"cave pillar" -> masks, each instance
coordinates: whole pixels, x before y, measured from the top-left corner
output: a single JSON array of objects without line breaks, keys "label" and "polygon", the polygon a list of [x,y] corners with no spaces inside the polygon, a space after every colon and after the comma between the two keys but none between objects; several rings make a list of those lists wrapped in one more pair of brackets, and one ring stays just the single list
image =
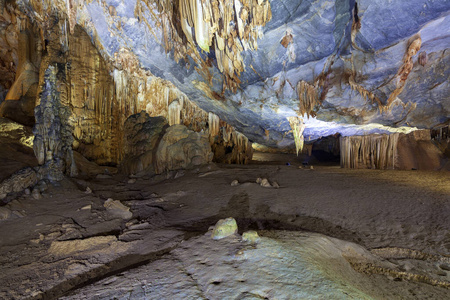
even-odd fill
[{"label": "cave pillar", "polygon": [[60,94],[58,90],[58,78],[65,75],[63,71],[59,71],[58,65],[49,65],[45,72],[44,79],[44,83],[40,97],[40,102],[35,109],[35,115],[36,123],[33,130],[35,136],[33,148],[39,164],[41,166],[40,171],[40,177],[52,181],[59,181],[63,179],[64,175],[75,176],[77,171],[73,156],[72,144],[73,142],[72,128],[69,122],[71,111],[69,107],[62,104]]}]

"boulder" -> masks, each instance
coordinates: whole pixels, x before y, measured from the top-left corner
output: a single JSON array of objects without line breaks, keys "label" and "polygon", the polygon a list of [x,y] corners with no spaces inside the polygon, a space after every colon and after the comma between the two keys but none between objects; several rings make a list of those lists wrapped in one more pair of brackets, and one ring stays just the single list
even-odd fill
[{"label": "boulder", "polygon": [[156,156],[156,173],[160,174],[166,171],[182,169],[190,169],[201,165],[211,163],[213,156],[208,135],[200,132],[200,133],[189,130],[184,125],[173,125],[167,129],[157,149]]},{"label": "boulder", "polygon": [[33,168],[28,167],[18,171],[9,178],[0,183],[0,195],[5,195],[9,193],[16,192],[20,192],[29,187],[35,185],[38,181],[38,176],[36,172]]},{"label": "boulder", "polygon": [[250,243],[256,243],[260,241],[260,238],[257,232],[255,231],[246,231],[248,232],[244,232],[242,236],[242,241]]},{"label": "boulder", "polygon": [[132,213],[130,212],[130,208],[124,205],[118,200],[114,200],[110,198],[105,201],[104,206],[109,213],[116,217],[119,217],[126,220],[131,218],[132,217]]},{"label": "boulder", "polygon": [[227,237],[236,233],[238,229],[237,224],[235,219],[230,217],[231,218],[222,219],[217,222],[215,226],[211,235],[212,238],[217,240],[220,239]]},{"label": "boulder", "polygon": [[125,121],[124,128],[124,158],[121,163],[120,166],[121,171],[127,174],[137,174],[143,171],[150,172],[150,173],[154,172],[153,161],[153,157],[159,140],[164,128],[168,125],[167,120],[163,117],[150,117],[144,110],[140,113],[132,115]]}]

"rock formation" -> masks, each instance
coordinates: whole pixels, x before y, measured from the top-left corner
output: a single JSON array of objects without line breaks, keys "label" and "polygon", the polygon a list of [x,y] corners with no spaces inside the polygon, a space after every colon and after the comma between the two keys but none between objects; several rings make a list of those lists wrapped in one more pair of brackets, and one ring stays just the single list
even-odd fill
[{"label": "rock formation", "polygon": [[401,134],[397,133],[389,135],[380,135],[352,136],[340,138],[341,156],[341,167],[352,168],[391,169],[404,169],[409,170],[413,169],[432,170],[437,170],[443,168],[444,158],[443,154],[436,145],[431,142],[430,130],[420,130],[407,134]]},{"label": "rock formation", "polygon": [[40,102],[35,109],[35,113],[36,123],[33,130],[35,136],[33,146],[38,162],[40,166],[41,178],[46,178],[53,181],[61,181],[64,175],[73,176],[77,174],[76,166],[74,160],[72,146],[73,142],[72,129],[69,122],[70,112],[70,108],[62,104],[60,100],[60,96],[57,85],[57,77],[65,74],[59,71],[60,66],[50,66],[45,72],[44,86],[40,98]]},{"label": "rock formation", "polygon": [[189,169],[203,165],[211,162],[213,157],[207,134],[194,132],[189,130],[183,125],[173,125],[167,129],[158,146],[156,153],[156,173],[161,173],[166,171],[182,169]]},{"label": "rock formation", "polygon": [[154,173],[154,159],[157,147],[167,124],[167,120],[163,117],[150,117],[146,112],[142,112],[131,116],[125,121],[124,128],[124,158],[120,164],[120,169],[127,174],[137,174],[144,171],[149,174]]}]

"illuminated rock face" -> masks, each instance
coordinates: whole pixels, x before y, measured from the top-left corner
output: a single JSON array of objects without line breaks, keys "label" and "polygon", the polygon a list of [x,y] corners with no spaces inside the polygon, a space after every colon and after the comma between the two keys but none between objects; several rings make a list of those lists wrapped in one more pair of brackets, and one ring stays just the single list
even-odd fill
[{"label": "illuminated rock face", "polygon": [[167,129],[158,146],[156,153],[156,173],[162,173],[166,171],[182,169],[191,169],[211,162],[213,157],[207,135],[204,133],[198,133],[188,130],[184,125],[173,125]]}]

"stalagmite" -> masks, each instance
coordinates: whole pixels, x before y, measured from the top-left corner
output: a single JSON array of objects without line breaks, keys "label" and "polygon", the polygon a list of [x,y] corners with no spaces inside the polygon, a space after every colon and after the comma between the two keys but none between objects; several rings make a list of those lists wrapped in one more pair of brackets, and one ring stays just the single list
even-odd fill
[{"label": "stalagmite", "polygon": [[289,117],[287,118],[290,124],[293,134],[296,147],[297,156],[303,149],[304,143],[304,138],[303,133],[306,126],[305,125],[302,118],[298,117]]},{"label": "stalagmite", "polygon": [[396,167],[397,146],[399,133],[395,133],[388,135],[384,135],[377,134],[361,136],[354,136],[342,137],[340,138],[341,156],[341,167],[346,168],[359,168],[382,169],[395,169]]}]

